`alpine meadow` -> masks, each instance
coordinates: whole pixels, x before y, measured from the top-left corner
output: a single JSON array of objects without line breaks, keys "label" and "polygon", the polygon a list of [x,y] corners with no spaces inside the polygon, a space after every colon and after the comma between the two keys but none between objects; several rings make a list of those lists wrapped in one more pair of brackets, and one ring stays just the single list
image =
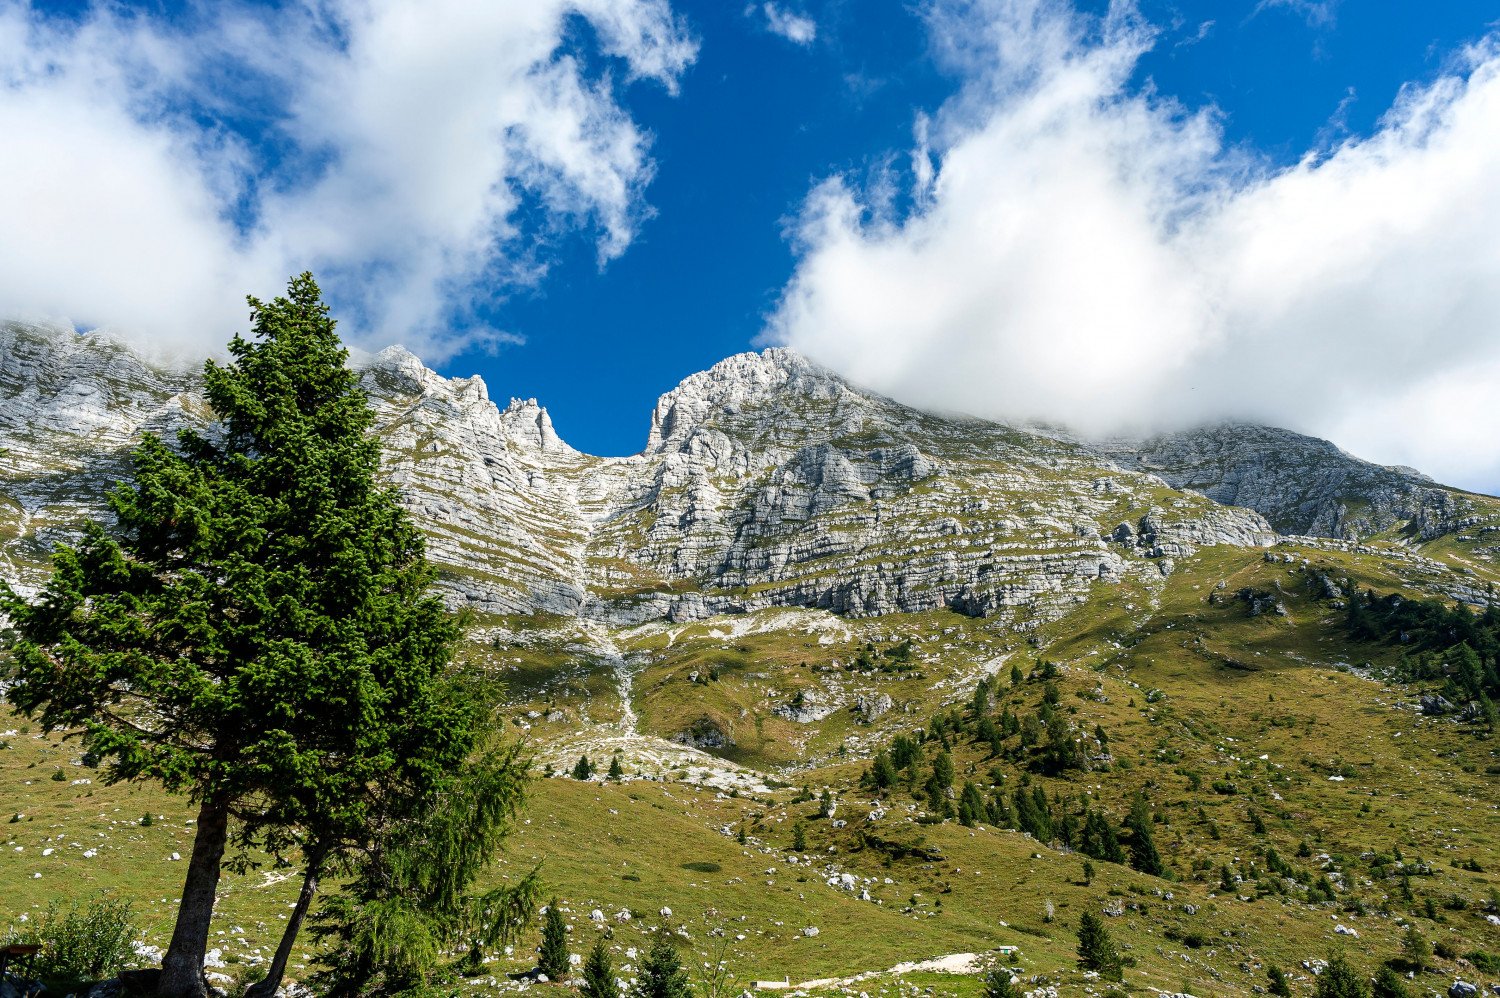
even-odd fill
[{"label": "alpine meadow", "polygon": [[664,0],[331,0],[293,4],[0,0],[0,716],[0,998],[567,998],[930,998],[1500,998],[1500,370],[1500,24],[1478,0],[1401,7],[1326,0],[782,0],[723,5]]}]

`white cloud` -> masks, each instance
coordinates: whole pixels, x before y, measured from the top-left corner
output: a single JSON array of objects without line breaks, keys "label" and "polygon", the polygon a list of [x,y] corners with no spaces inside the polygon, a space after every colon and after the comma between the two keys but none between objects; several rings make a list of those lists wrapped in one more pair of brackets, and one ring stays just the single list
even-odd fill
[{"label": "white cloud", "polygon": [[[192,25],[172,25],[101,4],[76,24],[45,17],[25,2],[0,0],[0,280],[0,314],[66,317],[82,325],[105,325],[198,351],[221,345],[244,321],[243,293],[277,294],[291,273],[312,268],[345,317],[345,333],[372,345],[399,339],[436,357],[462,345],[451,325],[470,325],[474,306],[545,269],[536,238],[575,228],[595,232],[601,263],[622,253],[648,210],[642,192],[652,173],[647,136],[618,104],[617,91],[627,80],[651,79],[672,89],[696,48],[665,0],[532,0],[528,3],[474,4],[459,0],[340,0],[279,9],[226,5]],[[621,81],[588,70],[564,40],[575,17],[585,19]],[[544,209],[541,234],[518,223],[520,210],[533,201]]]},{"label": "white cloud", "polygon": [[758,7],[765,19],[768,30],[788,40],[800,45],[809,45],[816,39],[817,23],[805,15],[797,14],[780,6],[773,2],[765,2]]},{"label": "white cloud", "polygon": [[1251,18],[1273,8],[1287,10],[1303,18],[1310,27],[1319,28],[1332,27],[1336,20],[1336,11],[1338,0],[1260,0],[1252,12]]},{"label": "white cloud", "polygon": [[1417,466],[1443,480],[1492,491],[1500,487],[1500,443],[1481,404],[1500,392],[1500,240],[1500,39],[1474,46],[1441,80],[1407,87],[1374,133],[1279,170],[1225,147],[1214,109],[1192,114],[1160,94],[1131,88],[1131,73],[1154,34],[1129,12],[1091,21],[1055,0],[956,0],[936,4],[930,17],[939,53],[968,74],[970,85],[929,123],[919,123],[917,156],[936,156],[936,177],[917,176],[913,211],[895,217],[840,176],[820,183],[807,199],[796,233],[799,263],[766,332],[864,383],[915,403],[1010,419],[1048,419],[1097,433],[1163,428],[1224,417],[1254,418],[1328,436],[1362,457]]}]

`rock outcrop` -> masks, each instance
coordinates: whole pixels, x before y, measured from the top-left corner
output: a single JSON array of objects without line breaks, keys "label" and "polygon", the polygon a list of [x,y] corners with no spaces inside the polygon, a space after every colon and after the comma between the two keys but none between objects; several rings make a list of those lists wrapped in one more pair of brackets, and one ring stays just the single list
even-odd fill
[{"label": "rock outcrop", "polygon": [[1260,512],[1280,533],[1354,540],[1402,527],[1424,541],[1463,528],[1472,509],[1464,495],[1438,485],[1410,468],[1372,464],[1353,457],[1327,441],[1276,428],[1240,423],[1226,423],[1133,442],[1116,442],[1100,448],[1125,466],[1158,475],[1174,488],[1193,490],[1221,503],[1246,507]]},{"label": "rock outcrop", "polygon": [[[652,413],[645,450],[633,457],[605,459],[582,454],[564,443],[535,399],[496,405],[481,378],[442,378],[404,349],[393,348],[360,362],[362,381],[378,417],[387,471],[427,534],[449,601],[487,615],[547,612],[621,624],[786,606],[815,607],[858,616],[947,608],[969,615],[1000,615],[1022,624],[1062,613],[1102,585],[1158,579],[1208,545],[1267,546],[1283,531],[1345,533],[1409,520],[1416,537],[1438,536],[1464,520],[1467,500],[1406,471],[1366,465],[1319,441],[1261,427],[1219,427],[1131,448],[1098,446],[991,422],[933,416],[865,391],[786,349],[736,355],[663,395]],[[143,430],[209,424],[197,373],[154,365],[117,343],[60,329],[12,324],[0,326],[0,492],[0,565],[24,581],[39,580],[47,551],[86,515],[101,513],[103,490],[126,471],[128,448]]]}]

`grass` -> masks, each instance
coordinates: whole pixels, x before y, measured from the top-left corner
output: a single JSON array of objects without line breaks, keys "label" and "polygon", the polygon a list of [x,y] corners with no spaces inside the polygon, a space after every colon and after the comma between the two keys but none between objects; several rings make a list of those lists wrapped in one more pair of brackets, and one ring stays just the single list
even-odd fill
[{"label": "grass", "polygon": [[[537,864],[568,909],[576,952],[606,932],[621,964],[665,926],[698,966],[717,957],[721,929],[737,981],[866,976],[848,987],[874,995],[931,988],[935,994],[977,995],[977,977],[887,971],[901,962],[1018,946],[1021,976],[1075,990],[1086,985],[1074,966],[1074,929],[1083,910],[1115,911],[1106,925],[1135,964],[1125,975],[1128,990],[1248,995],[1273,963],[1292,973],[1298,994],[1312,987],[1302,964],[1342,947],[1364,971],[1395,955],[1407,923],[1456,953],[1500,952],[1500,929],[1486,921],[1485,900],[1500,890],[1500,740],[1412,710],[1416,692],[1378,680],[1400,649],[1345,641],[1336,608],[1320,595],[1319,574],[1390,592],[1438,586],[1448,567],[1308,544],[1262,552],[1210,547],[1179,561],[1170,576],[1096,585],[1066,616],[980,620],[940,611],[850,622],[812,611],[763,611],[741,617],[640,627],[614,635],[636,672],[633,702],[643,731],[670,736],[706,716],[736,740],[719,754],[767,773],[783,791],[734,796],[679,782],[584,783],[544,779],[493,877],[518,877]],[[1095,882],[1083,885],[1080,858],[1012,831],[931,821],[919,797],[898,789],[879,802],[856,787],[867,757],[888,739],[966,701],[979,675],[998,672],[994,710],[1036,713],[1044,687],[1035,679],[1010,688],[1010,664],[1029,672],[1040,657],[1059,663],[1060,712],[1079,729],[1105,729],[1115,762],[1108,770],[1029,776],[1051,795],[1080,796],[1120,817],[1138,792],[1149,794],[1170,882],[1097,861]],[[77,746],[0,718],[0,799],[7,801],[0,875],[9,916],[35,915],[51,900],[104,892],[134,900],[147,940],[164,945],[174,913],[192,830],[187,803],[146,787],[102,786],[77,758]],[[541,745],[619,720],[623,706],[607,663],[585,648],[576,621],[542,618],[479,618],[464,664],[501,671],[511,688],[510,717]],[[295,883],[268,868],[225,877],[214,939],[235,968],[263,958],[274,944]],[[1024,757],[990,759],[989,749],[960,736],[951,747],[960,778],[1013,788],[1028,768]],[[1338,887],[1332,900],[1308,903],[1304,886],[1248,876],[1271,848],[1307,884],[1327,875]],[[913,673],[845,670],[862,647],[886,648],[911,639]],[[803,690],[838,694],[843,705],[823,721],[801,725],[775,713]],[[848,706],[857,694],[888,693],[895,709],[867,725]],[[1493,972],[1440,958],[1434,988],[1456,975],[1490,984]],[[839,799],[838,828],[795,792],[804,785]],[[1241,588],[1272,593],[1287,612],[1251,615]],[[489,968],[496,975],[530,966],[532,939]],[[802,823],[809,847],[790,863],[792,829]],[[1420,868],[1404,898],[1397,862]],[[858,878],[855,892],[826,884],[835,872]],[[881,845],[894,841],[918,848],[900,857]],[[293,958],[294,978],[311,958],[306,947]],[[1223,866],[1245,878],[1222,890]]]}]

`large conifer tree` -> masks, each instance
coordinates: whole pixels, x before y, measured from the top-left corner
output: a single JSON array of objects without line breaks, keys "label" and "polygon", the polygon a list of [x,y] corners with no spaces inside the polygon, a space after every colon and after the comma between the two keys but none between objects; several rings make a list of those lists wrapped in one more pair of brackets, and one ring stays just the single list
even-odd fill
[{"label": "large conifer tree", "polygon": [[329,843],[345,840],[366,822],[371,786],[401,787],[412,801],[441,788],[474,748],[474,711],[451,696],[441,679],[460,627],[428,589],[433,579],[420,536],[391,490],[378,483],[378,445],[367,435],[374,419],[310,274],[291,280],[287,295],[265,304],[250,298],[253,335],[230,342],[231,363],[205,366],[205,391],[217,422],[209,433],[182,432],[175,447],[148,434],[134,453],[134,477],[109,493],[114,524],[90,523],[78,545],[58,549],[50,582],[32,603],[0,589],[0,606],[14,621],[12,703],[50,728],[81,728],[85,749],[99,759],[109,781],[151,780],[190,796],[198,808],[195,839],[159,990],[170,998],[200,998],[207,993],[203,962],[224,853],[233,827],[239,842],[283,853],[302,843],[309,828]]}]

